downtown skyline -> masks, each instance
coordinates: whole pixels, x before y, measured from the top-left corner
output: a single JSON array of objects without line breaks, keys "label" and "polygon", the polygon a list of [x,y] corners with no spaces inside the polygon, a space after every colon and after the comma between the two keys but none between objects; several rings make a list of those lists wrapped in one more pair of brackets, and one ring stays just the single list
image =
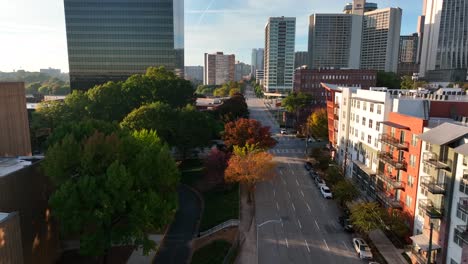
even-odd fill
[{"label": "downtown skyline", "polygon": [[[328,1],[325,7],[317,1],[294,0],[286,4],[278,0],[243,0],[235,3],[221,0],[185,0],[185,65],[203,65],[203,54],[221,51],[230,54],[235,54],[238,60],[249,63],[252,48],[264,48],[264,28],[269,16],[293,16],[297,18],[296,33],[296,51],[307,51],[308,27],[309,14],[318,13],[340,13],[347,1],[337,0]],[[10,40],[6,43],[2,43],[0,70],[6,72],[20,69],[30,71],[37,71],[41,68],[50,67],[59,68],[64,72],[68,72],[68,61],[63,4],[62,0],[45,0],[40,3],[30,0],[20,0],[13,2],[7,1],[0,3],[0,9],[4,10],[6,15],[0,18],[0,38]],[[401,7],[403,11],[403,18],[401,35],[407,35],[416,32],[417,16],[421,14],[422,2],[418,1],[410,3],[402,0],[392,1],[377,0],[378,7]],[[37,13],[38,8],[43,11]]]}]

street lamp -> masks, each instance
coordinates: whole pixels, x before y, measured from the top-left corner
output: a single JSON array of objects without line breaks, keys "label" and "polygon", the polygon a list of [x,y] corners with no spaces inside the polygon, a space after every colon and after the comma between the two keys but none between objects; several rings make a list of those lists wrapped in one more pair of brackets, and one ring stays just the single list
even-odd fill
[{"label": "street lamp", "polygon": [[258,238],[259,228],[269,223],[282,223],[282,220],[280,219],[278,220],[268,220],[262,223],[257,225],[256,234],[256,242],[257,246],[256,244],[257,250],[257,264],[258,264],[259,260],[259,256],[258,243]]}]

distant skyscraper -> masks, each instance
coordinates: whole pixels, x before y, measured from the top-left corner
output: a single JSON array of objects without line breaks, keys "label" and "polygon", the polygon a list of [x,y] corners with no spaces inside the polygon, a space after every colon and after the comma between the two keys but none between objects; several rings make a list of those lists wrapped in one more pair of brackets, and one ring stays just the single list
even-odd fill
[{"label": "distant skyscraper", "polygon": [[244,79],[244,78],[248,78],[251,73],[251,65],[246,64],[238,61],[235,65],[235,81],[240,81]]},{"label": "distant skyscraper", "polygon": [[252,65],[251,72],[252,76],[256,76],[255,75],[256,70],[263,70],[264,68],[264,49],[262,48],[258,48],[260,49],[254,49],[252,50],[251,67]]},{"label": "distant skyscraper", "polygon": [[364,21],[362,37],[361,62],[361,69],[370,69],[388,72],[397,72],[398,64],[398,59],[399,43],[401,26],[402,10],[399,8],[385,8],[364,13]]},{"label": "distant skyscraper", "polygon": [[226,83],[230,81],[234,81],[235,69],[235,55],[224,55],[223,52],[218,52],[214,54],[209,54],[205,53],[204,79],[204,85],[221,85]]},{"label": "distant skyscraper", "polygon": [[183,76],[184,64],[184,4],[183,0],[79,0],[64,0],[71,87],[73,89],[88,89],[95,85],[113,80],[117,81],[127,79],[130,75],[144,73],[149,66],[164,66],[168,69],[176,72],[179,76]]},{"label": "distant skyscraper", "polygon": [[468,25],[468,2],[465,0],[425,0],[423,7],[423,14],[425,23],[421,54],[420,76],[431,75],[430,71],[448,74],[453,70],[458,69],[462,69],[466,70],[468,67],[468,47],[467,49],[468,37],[467,31]]},{"label": "distant skyscraper", "polygon": [[294,74],[294,63],[295,55],[294,51],[295,47],[295,31],[296,19],[291,17],[270,17],[265,28],[265,58],[264,87],[267,92],[275,92],[284,94],[293,90]]},{"label": "distant skyscraper", "polygon": [[308,65],[312,68],[349,68],[358,69],[360,65],[361,39],[363,18],[359,15],[351,14],[314,14],[310,16],[308,52],[309,54],[309,61]]},{"label": "distant skyscraper", "polygon": [[399,75],[413,75],[413,73],[417,73],[419,70],[419,66],[417,62],[418,52],[419,38],[418,33],[414,33],[413,35],[403,36],[400,37],[399,53],[398,72]]},{"label": "distant skyscraper", "polygon": [[299,52],[295,52],[295,69],[302,66],[307,65],[308,65],[309,61],[308,52],[306,51],[297,51]]},{"label": "distant skyscraper", "polygon": [[[367,3],[363,0],[356,0],[352,3],[347,3],[343,11],[346,14],[358,14],[363,15],[365,11],[366,12],[373,11],[377,9],[378,7],[377,3],[373,3],[367,2]],[[364,9],[363,7],[364,5]]]},{"label": "distant skyscraper", "polygon": [[203,66],[185,66],[185,70],[184,72],[186,81],[187,80],[189,80],[198,83],[202,83],[203,81],[203,77],[204,71]]}]

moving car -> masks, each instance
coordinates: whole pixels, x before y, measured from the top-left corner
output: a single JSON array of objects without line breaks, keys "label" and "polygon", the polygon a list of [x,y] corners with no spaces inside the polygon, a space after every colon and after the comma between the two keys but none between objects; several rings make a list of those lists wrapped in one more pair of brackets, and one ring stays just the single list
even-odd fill
[{"label": "moving car", "polygon": [[304,164],[306,170],[310,171],[312,168],[312,163],[308,161]]},{"label": "moving car", "polygon": [[353,245],[360,259],[372,259],[373,257],[372,253],[370,248],[362,238],[353,238]]},{"label": "moving car", "polygon": [[349,217],[348,217],[343,216],[339,217],[339,222],[343,227],[345,231],[350,232],[354,232],[353,226],[349,218]]},{"label": "moving car", "polygon": [[316,186],[320,188],[322,186],[326,186],[326,184],[324,180],[319,177],[316,177],[315,180],[315,184],[318,185]]},{"label": "moving car", "polygon": [[280,131],[280,132],[282,135],[286,135],[287,133],[286,129],[282,128]]},{"label": "moving car", "polygon": [[323,197],[327,199],[332,199],[333,197],[331,191],[328,186],[324,185],[325,186],[320,186],[320,191]]}]

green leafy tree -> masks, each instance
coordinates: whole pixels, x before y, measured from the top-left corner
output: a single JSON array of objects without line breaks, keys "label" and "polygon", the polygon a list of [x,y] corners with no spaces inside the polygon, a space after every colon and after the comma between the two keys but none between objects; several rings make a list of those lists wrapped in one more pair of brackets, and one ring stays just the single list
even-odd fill
[{"label": "green leafy tree", "polygon": [[377,86],[380,87],[386,87],[392,89],[400,89],[400,85],[401,81],[397,74],[392,72],[387,72],[379,71],[377,74]]},{"label": "green leafy tree", "polygon": [[224,101],[224,103],[220,106],[218,108],[215,113],[218,119],[226,123],[234,121],[240,118],[249,118],[249,112],[247,104],[245,100],[244,96],[238,94]]},{"label": "green leafy tree", "polygon": [[312,100],[312,96],[308,94],[303,93],[299,92],[301,93],[293,93],[284,98],[282,102],[282,106],[284,107],[287,112],[292,113],[295,115],[295,125],[297,125],[299,113],[300,110],[311,104]]},{"label": "green leafy tree", "polygon": [[341,180],[334,185],[333,190],[333,194],[335,198],[341,205],[345,205],[346,202],[350,202],[357,198],[359,196],[359,192],[357,188],[355,187],[353,183],[348,180]]},{"label": "green leafy tree", "polygon": [[234,88],[229,91],[229,96],[231,97],[237,95],[235,94],[239,94],[241,93],[241,89],[239,88]]},{"label": "green leafy tree", "polygon": [[410,230],[407,224],[411,221],[411,216],[407,213],[400,210],[391,210],[387,215],[387,217],[385,221],[389,230],[399,237],[399,239],[403,241],[407,238],[408,238],[410,234]]},{"label": "green leafy tree", "polygon": [[122,132],[107,134],[96,131],[90,136],[78,141],[71,133],[47,151],[43,166],[46,173],[56,185],[56,190],[50,198],[49,203],[64,235],[75,236],[80,239],[80,252],[85,255],[106,256],[109,249],[114,245],[129,245],[141,247],[146,253],[155,247],[154,242],[148,239],[148,233],[161,230],[170,223],[175,213],[177,205],[177,195],[176,188],[179,181],[179,173],[167,147],[160,141],[155,132],[143,131],[130,134]]},{"label": "green leafy tree", "polygon": [[401,85],[401,89],[414,89],[414,81],[413,81],[411,76],[403,76],[401,82],[400,87]]},{"label": "green leafy tree", "polygon": [[328,138],[328,116],[327,111],[325,108],[321,108],[316,110],[308,117],[307,124],[308,129],[311,134],[319,138]]},{"label": "green leafy tree", "polygon": [[89,99],[89,104],[88,109],[92,117],[96,119],[104,120],[109,122],[118,121],[122,120],[128,113],[130,110],[124,106],[127,98],[126,94],[123,93],[122,88],[122,83],[109,82],[102,85],[95,86],[95,87],[87,91],[86,94]]},{"label": "green leafy tree", "polygon": [[373,203],[359,203],[351,206],[351,217],[350,217],[354,227],[359,231],[367,233],[375,229],[382,228],[385,226],[383,219],[385,219],[386,214],[383,208],[376,203],[372,202]]},{"label": "green leafy tree", "polygon": [[35,82],[33,83],[29,83],[31,84],[27,85],[26,90],[26,94],[37,94],[39,93],[39,89],[41,86],[41,82]]},{"label": "green leafy tree", "polygon": [[229,94],[229,88],[227,86],[223,86],[223,87],[218,88],[214,90],[213,95],[217,97],[227,97]]},{"label": "green leafy tree", "polygon": [[324,167],[326,162],[327,171],[326,169],[326,174],[325,178],[328,183],[333,186],[344,179],[340,172],[336,166],[329,166],[330,158],[328,157],[324,158],[319,158],[319,166]]}]

